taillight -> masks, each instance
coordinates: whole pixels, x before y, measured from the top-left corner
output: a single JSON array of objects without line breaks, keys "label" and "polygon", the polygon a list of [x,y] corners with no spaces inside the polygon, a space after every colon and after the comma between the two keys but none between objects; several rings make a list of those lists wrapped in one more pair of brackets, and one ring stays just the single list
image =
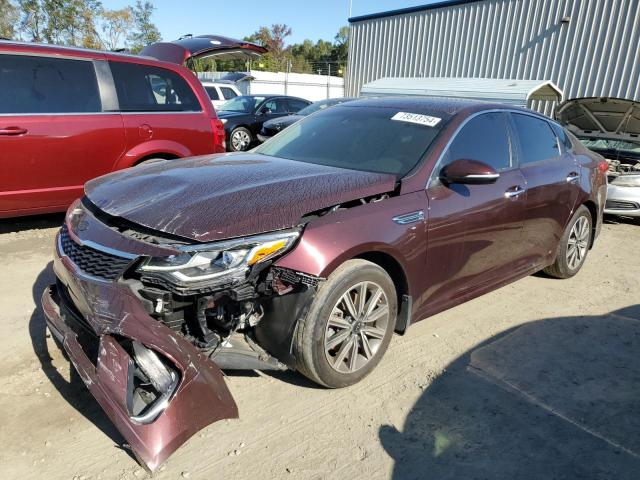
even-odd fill
[{"label": "taillight", "polygon": [[214,147],[220,147],[220,153],[225,151],[224,143],[225,139],[225,134],[224,125],[221,120],[217,118],[213,118],[211,121],[213,134],[214,138]]},{"label": "taillight", "polygon": [[601,161],[600,161],[598,165],[598,169],[602,174],[606,174],[609,168],[609,165],[607,161],[603,160]]}]

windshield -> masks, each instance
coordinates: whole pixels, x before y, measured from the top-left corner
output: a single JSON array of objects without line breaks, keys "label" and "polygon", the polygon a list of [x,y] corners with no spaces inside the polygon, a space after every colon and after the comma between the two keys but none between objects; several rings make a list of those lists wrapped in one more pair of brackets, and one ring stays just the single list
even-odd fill
[{"label": "windshield", "polygon": [[[256,153],[310,163],[363,171],[393,174],[400,178],[404,176],[416,166],[442,127],[444,122],[439,120],[442,114],[434,113],[430,116],[424,115],[414,115],[391,108],[369,107],[352,107],[342,106],[327,109],[300,121],[255,149]],[[422,123],[432,123],[432,127]]]},{"label": "windshield", "polygon": [[580,141],[588,148],[592,150],[614,152],[617,154],[640,157],[640,144],[626,141],[625,140],[609,139],[602,139],[583,137],[579,137]]},{"label": "windshield", "polygon": [[219,107],[218,110],[223,111],[237,112],[246,113],[252,113],[257,107],[266,97],[250,96],[238,96],[226,102]]}]

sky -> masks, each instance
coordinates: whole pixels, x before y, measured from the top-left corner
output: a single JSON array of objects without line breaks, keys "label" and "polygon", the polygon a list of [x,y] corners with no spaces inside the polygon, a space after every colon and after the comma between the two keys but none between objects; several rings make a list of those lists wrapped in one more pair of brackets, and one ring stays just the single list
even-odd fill
[{"label": "sky", "polygon": [[[174,40],[185,34],[216,34],[236,38],[240,38],[252,34],[261,26],[269,26],[275,23],[285,23],[293,29],[287,43],[299,43],[306,39],[316,41],[320,39],[332,41],[340,27],[348,24],[349,10],[349,0],[322,0],[318,1],[292,0],[238,0],[234,1],[198,0],[152,0],[156,8],[153,19],[165,40]],[[434,0],[352,0],[352,16],[355,16],[433,3]],[[135,3],[135,0],[102,0],[103,6],[108,9],[118,9]]]}]

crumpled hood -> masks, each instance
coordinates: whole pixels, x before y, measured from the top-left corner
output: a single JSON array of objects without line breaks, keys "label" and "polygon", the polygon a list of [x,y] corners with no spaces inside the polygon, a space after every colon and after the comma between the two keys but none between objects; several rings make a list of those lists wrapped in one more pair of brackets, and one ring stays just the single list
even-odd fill
[{"label": "crumpled hood", "polygon": [[252,235],[296,226],[305,214],[351,200],[392,191],[397,180],[393,175],[370,173],[311,164],[250,153],[203,156],[185,160],[161,161],[117,172],[92,180],[85,185],[85,192],[91,202],[107,213],[156,230],[202,242]]}]

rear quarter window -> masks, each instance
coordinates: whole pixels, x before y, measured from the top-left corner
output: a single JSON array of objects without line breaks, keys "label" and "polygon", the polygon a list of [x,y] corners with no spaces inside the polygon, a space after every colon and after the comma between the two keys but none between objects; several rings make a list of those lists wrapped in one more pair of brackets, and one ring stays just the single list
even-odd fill
[{"label": "rear quarter window", "polygon": [[234,90],[230,88],[226,87],[220,87],[221,89],[222,94],[224,97],[224,99],[228,100],[234,98],[238,96]]},{"label": "rear quarter window", "polygon": [[131,112],[160,111],[172,112],[181,111],[201,111],[201,107],[194,92],[186,81],[179,75],[167,69],[139,64],[120,62],[109,62],[116,87],[120,107],[120,111]]},{"label": "rear quarter window", "polygon": [[43,57],[28,55],[0,55],[0,113],[27,114],[86,113],[101,111],[101,104],[94,66],[92,61]]},{"label": "rear quarter window", "polygon": [[218,92],[215,86],[206,86],[205,89],[208,95],[211,100],[220,100]]},{"label": "rear quarter window", "polygon": [[551,126],[547,121],[529,115],[513,113],[512,116],[514,122],[514,126],[519,140],[521,152],[520,164],[527,164],[558,157],[560,154],[558,139]]}]

